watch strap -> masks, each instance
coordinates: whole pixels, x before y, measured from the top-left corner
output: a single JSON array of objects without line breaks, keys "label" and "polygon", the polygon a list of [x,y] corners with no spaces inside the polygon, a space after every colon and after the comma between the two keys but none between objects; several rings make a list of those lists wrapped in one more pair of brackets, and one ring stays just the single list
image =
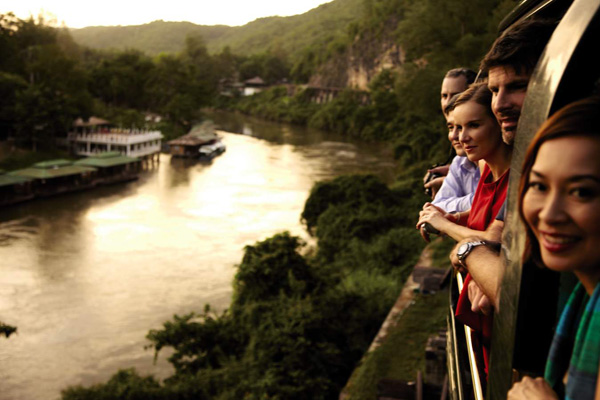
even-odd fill
[{"label": "watch strap", "polygon": [[471,252],[473,249],[477,247],[482,245],[486,245],[488,243],[484,240],[480,240],[478,241],[468,242],[464,244],[468,246],[467,247],[466,250],[460,254],[456,254],[459,262],[463,267],[467,268],[465,261],[467,257]]}]

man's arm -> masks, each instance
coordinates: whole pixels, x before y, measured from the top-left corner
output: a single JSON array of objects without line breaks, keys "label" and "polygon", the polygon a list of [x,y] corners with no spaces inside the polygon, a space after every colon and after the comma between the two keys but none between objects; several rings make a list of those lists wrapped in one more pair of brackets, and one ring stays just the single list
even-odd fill
[{"label": "man's arm", "polygon": [[432,203],[433,204],[449,212],[465,211],[470,209],[473,201],[474,193],[472,193],[462,196],[454,196],[444,191],[445,187],[444,188],[445,182],[449,179],[446,177],[442,186],[438,192],[438,194],[435,198]]},{"label": "man's arm", "polygon": [[449,214],[444,214],[437,208],[430,204],[426,204],[420,213],[420,217],[417,223],[417,229],[420,229],[423,224],[428,223],[434,228],[458,241],[460,241],[466,238],[479,237],[491,241],[500,241],[501,234],[504,223],[500,220],[494,220],[490,226],[486,231],[478,231],[458,224],[449,218]]},{"label": "man's arm", "polygon": [[[463,261],[472,277],[479,287],[493,304],[495,309],[499,311],[499,299],[500,287],[504,273],[505,268],[503,259],[499,252],[488,246],[478,246],[473,248],[465,260]],[[481,237],[470,237],[459,242],[452,251],[450,255],[450,259],[453,265],[458,268],[464,267],[458,260],[456,253],[459,247],[466,242],[481,240]],[[500,235],[492,234],[489,236],[495,236],[499,238]],[[495,226],[494,230],[499,228]]]}]

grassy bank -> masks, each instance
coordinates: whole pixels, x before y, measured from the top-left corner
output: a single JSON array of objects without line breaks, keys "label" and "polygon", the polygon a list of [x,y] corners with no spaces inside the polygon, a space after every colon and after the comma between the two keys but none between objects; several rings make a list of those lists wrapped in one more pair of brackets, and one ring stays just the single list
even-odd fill
[{"label": "grassy bank", "polygon": [[445,327],[445,317],[448,305],[448,291],[442,291],[432,295],[417,295],[412,305],[398,318],[396,326],[391,329],[384,343],[372,352],[367,354],[360,365],[354,372],[346,389],[349,399],[374,399],[377,395],[377,385],[380,380],[386,378],[405,381],[414,381],[418,370],[425,371],[425,346],[428,338]]},{"label": "grassy bank", "polygon": [[[444,290],[431,295],[416,294],[414,300],[410,306],[396,318],[394,326],[390,328],[387,335],[379,347],[364,356],[360,364],[354,371],[345,389],[345,393],[349,399],[360,400],[370,398],[376,398],[378,382],[383,379],[391,379],[403,381],[415,381],[417,371],[425,371],[425,346],[428,338],[445,328],[445,320],[448,304],[448,292]],[[448,237],[435,240],[423,251],[429,253],[431,257],[431,268],[445,268],[449,266],[448,253],[455,243]]]}]

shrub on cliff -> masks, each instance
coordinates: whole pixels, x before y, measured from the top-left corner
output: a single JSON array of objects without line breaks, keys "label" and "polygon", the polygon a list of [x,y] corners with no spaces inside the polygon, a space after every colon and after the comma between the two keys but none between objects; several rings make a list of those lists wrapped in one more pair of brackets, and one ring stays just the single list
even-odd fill
[{"label": "shrub on cliff", "polygon": [[[402,199],[396,196],[380,179],[373,175],[344,175],[330,181],[317,182],[313,187],[301,214],[302,221],[304,222],[311,233],[316,226],[319,218],[329,207],[340,205],[346,205],[356,209],[362,205],[378,203],[386,207],[391,207],[398,204]],[[350,217],[352,213],[347,216]]]},{"label": "shrub on cliff", "polygon": [[298,252],[303,243],[298,237],[291,236],[288,232],[284,232],[251,246],[246,246],[242,262],[239,266],[234,283],[234,291],[235,295],[233,303],[236,307],[258,301],[269,301],[280,293],[287,295],[298,295],[302,296],[312,292],[318,283],[318,279],[313,268],[309,264]]}]

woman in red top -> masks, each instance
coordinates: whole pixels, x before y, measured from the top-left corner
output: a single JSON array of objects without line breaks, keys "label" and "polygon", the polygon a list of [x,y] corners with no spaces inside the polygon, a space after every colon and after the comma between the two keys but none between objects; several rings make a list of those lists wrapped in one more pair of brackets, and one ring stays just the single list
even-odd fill
[{"label": "woman in red top", "polygon": [[[492,95],[485,83],[473,85],[459,96],[455,103],[454,113],[455,123],[459,130],[459,139],[470,161],[477,163],[483,168],[480,181],[476,190],[471,209],[467,213],[450,214],[432,205],[427,205],[421,213],[417,228],[426,223],[459,241],[468,237],[478,236],[493,241],[499,241],[503,226],[503,218],[497,219],[506,197],[512,148],[503,142],[500,127],[491,110],[491,101]],[[483,346],[485,366],[487,370],[492,324],[491,315],[482,315],[479,311],[489,314],[489,308],[480,308],[481,305],[487,304],[479,288],[468,274],[457,307],[457,319],[467,325],[480,334],[480,341]],[[478,300],[471,304],[469,298]],[[465,220],[466,226],[460,224]]]},{"label": "woman in red top", "polygon": [[508,178],[512,147],[503,142],[500,127],[491,110],[491,101],[492,95],[485,83],[472,84],[455,102],[454,114],[455,124],[459,131],[459,139],[470,161],[477,163],[483,168],[480,181],[476,191],[471,210],[461,213],[450,214],[428,203],[421,212],[416,228],[420,228],[422,224],[427,223],[458,241],[468,237],[478,236],[494,240],[499,240],[503,225],[502,221],[496,219],[506,197]]}]

